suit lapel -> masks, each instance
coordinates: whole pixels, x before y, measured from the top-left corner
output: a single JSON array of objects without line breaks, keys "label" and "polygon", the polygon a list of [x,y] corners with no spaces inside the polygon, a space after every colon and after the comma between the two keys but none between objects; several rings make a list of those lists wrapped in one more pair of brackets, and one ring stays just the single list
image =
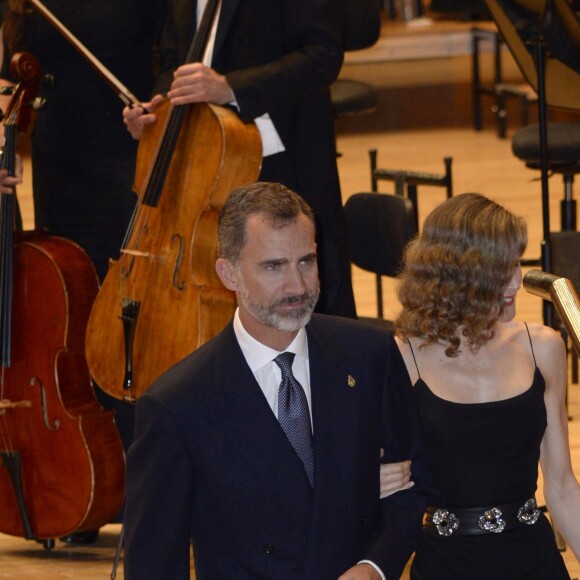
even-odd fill
[{"label": "suit lapel", "polygon": [[345,350],[338,336],[322,331],[314,318],[308,329],[308,338],[311,378],[314,436],[315,484],[310,532],[312,538],[308,561],[316,561],[320,555],[316,553],[316,539],[328,534],[329,522],[335,521],[335,513],[339,506],[351,504],[352,478],[357,476],[353,471],[357,462],[360,428],[364,429],[359,412],[359,398],[354,390],[366,381],[364,376],[358,374],[363,372],[358,361]]},{"label": "suit lapel", "polygon": [[212,61],[215,61],[217,55],[219,55],[225,40],[228,35],[230,27],[234,24],[234,17],[239,4],[243,0],[222,0],[221,5],[220,17],[216,36],[213,56]]},{"label": "suit lapel", "polygon": [[[214,47],[212,61],[213,61],[221,46],[233,21],[235,10],[241,0],[221,0],[221,7],[219,17],[218,29],[216,33],[216,38]],[[194,37],[197,32],[197,10],[198,0],[176,3],[175,12],[179,15],[177,19],[182,25],[187,27],[188,33],[185,37],[190,39],[187,49],[188,52]]]},{"label": "suit lapel", "polygon": [[177,26],[180,49],[181,64],[184,64],[187,55],[191,46],[197,27],[197,0],[190,1],[176,1],[173,6],[174,18]]},{"label": "suit lapel", "polygon": [[352,409],[345,406],[345,397],[349,388],[349,356],[339,341],[334,342],[334,336],[329,336],[328,333],[321,334],[319,325],[314,321],[307,327],[312,397],[312,406],[314,430],[314,442],[316,481],[323,488],[328,482],[329,478],[334,479],[344,457],[344,451],[349,439],[349,427]]},{"label": "suit lapel", "polygon": [[220,424],[227,425],[227,431],[230,435],[232,448],[251,465],[263,465],[266,461],[268,465],[269,478],[275,492],[283,501],[293,503],[303,501],[305,492],[308,492],[309,487],[303,466],[273,413],[264,395],[246,362],[230,325],[225,340],[221,341],[216,352],[217,361],[222,360],[222,364],[216,363],[217,372],[215,394],[208,406],[208,411],[216,415]]}]

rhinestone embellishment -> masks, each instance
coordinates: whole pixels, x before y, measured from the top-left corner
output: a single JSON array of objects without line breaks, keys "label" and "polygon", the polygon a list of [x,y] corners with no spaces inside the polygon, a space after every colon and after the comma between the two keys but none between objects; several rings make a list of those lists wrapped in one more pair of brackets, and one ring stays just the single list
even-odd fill
[{"label": "rhinestone embellishment", "polygon": [[459,520],[455,515],[447,510],[439,509],[434,512],[432,520],[436,527],[439,535],[446,536],[451,536],[459,526]]},{"label": "rhinestone embellishment", "polygon": [[541,513],[541,512],[537,507],[535,499],[531,498],[525,502],[523,507],[519,508],[517,516],[518,521],[523,524],[530,525],[534,525],[537,521]]},{"label": "rhinestone embellishment", "polygon": [[504,530],[506,523],[501,517],[503,513],[497,508],[493,507],[483,513],[483,515],[478,519],[478,524],[479,528],[487,532],[500,533]]}]

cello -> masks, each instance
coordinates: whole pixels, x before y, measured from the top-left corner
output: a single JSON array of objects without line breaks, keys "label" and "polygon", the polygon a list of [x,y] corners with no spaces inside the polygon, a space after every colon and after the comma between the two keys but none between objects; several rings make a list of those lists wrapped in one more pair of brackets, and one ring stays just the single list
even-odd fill
[{"label": "cello", "polygon": [[[98,279],[92,263],[84,251],[73,242],[41,232],[13,232],[15,193],[1,193],[0,198],[0,354],[1,358],[0,407],[0,532],[39,541],[49,550],[54,546],[54,538],[75,532],[93,530],[110,521],[122,504],[124,491],[124,454],[112,412],[105,412],[96,401],[84,355],[84,337],[90,309],[98,290]],[[28,123],[28,108],[34,96],[40,73],[38,62],[31,54],[16,54],[11,63],[11,75],[20,79],[14,91],[4,120],[5,142],[2,154],[2,166],[13,174],[16,131]]]},{"label": "cello", "polygon": [[[261,140],[255,124],[244,124],[234,112],[224,107],[203,103],[174,107],[166,100],[157,111],[157,122],[146,127],[139,145],[135,183],[139,200],[118,261],[112,261],[91,312],[87,329],[86,354],[91,374],[100,387],[114,397],[134,403],[160,374],[222,330],[234,312],[235,300],[233,293],[224,288],[215,271],[217,252],[217,221],[219,212],[232,188],[256,181],[261,165]],[[220,0],[209,0],[188,55],[187,62],[201,61]]]}]

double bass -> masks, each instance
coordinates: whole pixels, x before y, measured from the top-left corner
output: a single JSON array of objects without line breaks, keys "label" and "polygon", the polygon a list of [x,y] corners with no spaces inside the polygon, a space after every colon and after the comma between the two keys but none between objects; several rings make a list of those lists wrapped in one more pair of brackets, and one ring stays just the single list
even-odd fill
[{"label": "double bass", "polygon": [[[167,101],[156,111],[157,123],[147,126],[139,144],[135,185],[139,200],[118,260],[111,263],[90,315],[87,331],[86,355],[91,374],[100,387],[116,398],[134,402],[160,374],[219,332],[231,318],[235,305],[234,294],[224,288],[215,271],[217,252],[217,218],[228,195],[235,187],[257,181],[261,162],[261,140],[255,124],[246,124],[229,108],[204,103],[174,107]],[[188,55],[187,62],[201,61],[220,0],[209,0]]]},{"label": "double bass", "polygon": [[[111,412],[104,411],[96,401],[84,353],[85,333],[89,312],[98,290],[98,279],[92,263],[84,251],[74,242],[38,231],[13,232],[15,193],[1,193],[0,198],[0,354],[1,358],[0,405],[0,532],[39,541],[48,549],[53,547],[55,538],[75,532],[93,530],[110,521],[122,504],[124,492],[124,452]],[[28,122],[28,108],[40,76],[40,67],[32,54],[16,54],[11,64],[11,74],[19,79],[4,119],[5,143],[2,154],[2,166],[13,174],[15,133]]]}]

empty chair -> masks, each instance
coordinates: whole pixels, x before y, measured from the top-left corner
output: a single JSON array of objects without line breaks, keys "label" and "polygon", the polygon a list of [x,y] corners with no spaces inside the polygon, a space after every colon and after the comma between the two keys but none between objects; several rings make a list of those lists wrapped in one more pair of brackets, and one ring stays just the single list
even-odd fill
[{"label": "empty chair", "polygon": [[[380,36],[381,22],[380,4],[378,0],[344,0],[344,51],[354,51],[369,47],[375,44]],[[338,78],[330,87],[333,107],[335,117],[351,114],[370,112],[378,105],[378,94],[377,89],[367,83],[353,79]]]},{"label": "empty chair", "polygon": [[[553,122],[547,124],[547,146],[548,154],[547,167],[550,172],[562,174],[564,183],[564,194],[561,206],[561,229],[566,230],[576,230],[576,203],[573,197],[573,184],[575,174],[580,173],[580,123],[573,123]],[[533,169],[540,169],[541,159],[539,125],[531,125],[518,129],[515,133],[512,140],[512,148],[515,155]],[[580,84],[580,75],[578,80]]]},{"label": "empty chair", "polygon": [[401,269],[404,250],[407,244],[417,234],[416,218],[412,203],[408,198],[392,194],[378,193],[356,193],[349,198],[344,207],[348,236],[350,261],[355,265],[364,270],[374,273],[376,277],[377,307],[377,318],[362,318],[370,322],[388,327],[392,324],[384,319],[382,289],[382,276],[395,277]]},{"label": "empty chair", "polygon": [[370,112],[376,108],[378,101],[378,93],[376,89],[367,83],[361,81],[349,79],[338,79],[330,86],[332,104],[335,116],[338,117],[347,114]]}]

